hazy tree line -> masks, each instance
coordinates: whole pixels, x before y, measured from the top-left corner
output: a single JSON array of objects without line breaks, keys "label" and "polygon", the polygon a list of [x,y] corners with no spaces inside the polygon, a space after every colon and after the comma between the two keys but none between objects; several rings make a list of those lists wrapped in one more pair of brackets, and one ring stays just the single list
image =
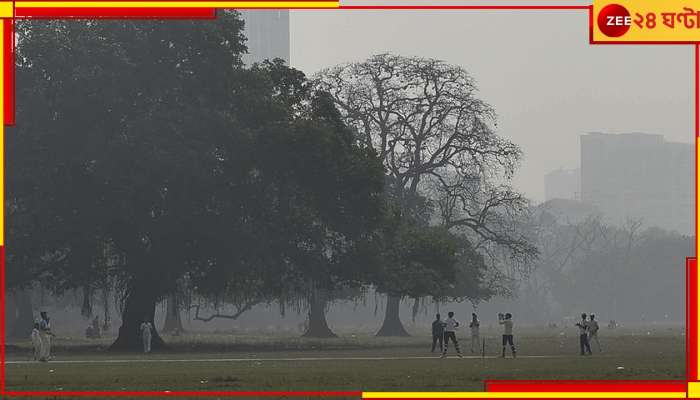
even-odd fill
[{"label": "hazy tree line", "polygon": [[[464,69],[437,60],[381,54],[367,60],[329,68],[310,78],[277,60],[246,68],[240,59],[246,50],[239,14],[225,11],[214,21],[25,21],[18,24],[17,93],[18,126],[7,133],[7,274],[11,322],[17,335],[24,336],[32,320],[31,289],[54,294],[78,293],[82,316],[102,311],[108,317],[110,299],[116,298],[122,322],[114,349],[138,349],[137,326],[144,318],[152,321],[158,303],[166,301],[165,330],[181,329],[180,310],[189,310],[194,320],[235,319],[256,305],[266,303],[309,314],[306,336],[333,337],[324,314],[335,300],[359,300],[370,291],[386,295],[386,311],[378,335],[407,335],[399,316],[401,299],[411,299],[416,313],[420,302],[482,301],[497,295],[520,295],[526,307],[553,312],[581,307],[579,298],[612,303],[622,311],[632,306],[624,288],[643,285],[643,276],[658,276],[659,284],[645,295],[650,304],[660,304],[678,283],[658,266],[669,264],[668,254],[684,254],[688,238],[636,226],[611,228],[593,216],[572,222],[531,204],[509,185],[522,155],[518,146],[496,135],[496,112],[478,97],[476,84]],[[156,332],[155,349],[165,344]]]},{"label": "hazy tree line", "polygon": [[[544,298],[557,298],[561,307],[576,307],[562,299],[591,297],[625,303],[614,285],[640,276],[639,268],[652,269],[657,246],[676,252],[677,239],[629,228],[612,228],[592,219],[567,224],[533,207],[509,185],[521,157],[519,147],[496,135],[496,111],[477,96],[476,84],[466,71],[438,60],[382,54],[364,61],[327,68],[311,78],[277,60],[247,67],[240,60],[246,50],[241,21],[236,12],[222,12],[215,21],[25,21],[18,24],[17,95],[18,126],[7,132],[7,281],[17,312],[10,314],[20,335],[27,325],[27,290],[35,286],[57,295],[76,290],[81,294],[80,312],[87,317],[116,296],[122,323],[112,349],[138,349],[137,325],[144,319],[153,320],[157,303],[167,302],[165,329],[181,328],[180,310],[191,310],[195,320],[235,319],[258,304],[275,302],[285,309],[308,313],[307,336],[333,336],[324,314],[335,300],[359,299],[371,290],[387,295],[385,318],[378,335],[407,335],[398,314],[401,301],[481,301],[516,289],[534,304]],[[165,345],[156,332],[154,348]],[[605,275],[608,285],[593,282]]]},{"label": "hazy tree line", "polygon": [[532,266],[531,273],[516,284],[522,312],[531,316],[533,322],[555,321],[564,316],[574,316],[579,312],[596,312],[604,318],[622,321],[664,321],[675,322],[684,320],[685,284],[685,257],[693,254],[695,238],[644,225],[644,219],[631,219],[621,226],[611,225],[595,210],[578,202],[563,200],[554,200],[534,207],[529,214],[526,231],[539,250],[539,256]]},{"label": "hazy tree line", "polygon": [[[119,299],[122,324],[112,349],[137,349],[137,326],[144,318],[152,321],[157,303],[168,300],[168,315],[177,316],[181,308],[195,306],[196,319],[234,318],[257,304],[271,301],[309,313],[308,336],[331,336],[324,312],[335,299],[358,298],[371,286],[389,297],[382,335],[406,334],[397,313],[400,298],[476,301],[494,295],[500,278],[489,252],[496,248],[526,262],[537,254],[534,246],[508,228],[514,216],[524,211],[526,200],[506,186],[520,159],[520,149],[494,134],[495,112],[476,97],[476,86],[464,70],[433,60],[381,55],[364,62],[327,70],[312,79],[276,60],[245,68],[240,59],[246,49],[241,20],[236,12],[223,12],[216,21],[27,21],[18,25],[17,87],[18,125],[7,133],[7,275],[10,292],[20,295],[33,284],[56,294],[78,289],[83,295],[82,313],[89,316],[98,295],[114,293]],[[200,306],[217,309],[222,303],[237,308],[236,314],[200,315]],[[164,345],[156,332],[154,348]],[[450,203],[445,210],[438,206],[439,201]]]}]

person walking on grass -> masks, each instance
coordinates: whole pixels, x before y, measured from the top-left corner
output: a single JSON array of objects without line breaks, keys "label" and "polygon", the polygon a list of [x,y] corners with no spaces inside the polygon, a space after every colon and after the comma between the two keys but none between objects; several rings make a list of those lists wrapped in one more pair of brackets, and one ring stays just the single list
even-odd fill
[{"label": "person walking on grass", "polygon": [[580,355],[585,356],[586,354],[590,355],[592,354],[588,338],[589,326],[587,319],[587,316],[584,312],[581,316],[582,320],[575,324],[579,328],[580,348]]},{"label": "person walking on grass", "polygon": [[139,329],[142,340],[143,348],[144,353],[151,353],[152,329],[153,329],[152,324],[147,320],[149,319],[144,318],[143,322],[140,324]]},{"label": "person walking on grass", "polygon": [[499,319],[499,324],[503,325],[504,329],[502,337],[502,353],[501,358],[505,358],[506,352],[506,345],[509,344],[510,346],[513,358],[516,358],[516,349],[514,344],[513,333],[513,325],[512,314],[509,313],[503,314],[502,313],[498,315]]},{"label": "person walking on grass", "polygon": [[447,356],[447,352],[450,340],[452,340],[455,346],[457,353],[458,357],[463,358],[456,336],[456,331],[459,327],[459,323],[454,317],[454,313],[450,311],[448,314],[448,318],[445,322],[444,329],[444,342],[443,353],[441,358],[445,358]]},{"label": "person walking on grass", "polygon": [[435,349],[437,344],[439,343],[439,351],[442,352],[443,348],[444,329],[445,323],[441,319],[441,315],[436,313],[436,319],[432,323],[432,343],[431,354]]},{"label": "person walking on grass", "polygon": [[478,352],[479,347],[480,337],[479,326],[480,328],[480,323],[476,314],[472,312],[472,319],[469,326],[471,330],[471,353],[475,353],[475,347]]},{"label": "person walking on grass", "polygon": [[589,345],[594,340],[597,345],[599,352],[602,352],[602,350],[598,337],[599,326],[597,321],[595,319],[595,315],[590,313],[590,321],[588,321],[588,341]]}]

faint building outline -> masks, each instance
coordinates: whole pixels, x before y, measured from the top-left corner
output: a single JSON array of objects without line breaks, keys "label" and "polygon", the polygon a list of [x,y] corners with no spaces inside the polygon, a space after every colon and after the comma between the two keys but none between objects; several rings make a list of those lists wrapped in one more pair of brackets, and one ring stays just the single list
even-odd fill
[{"label": "faint building outline", "polygon": [[581,164],[580,168],[581,200],[599,209],[611,223],[620,224],[631,218],[636,219],[641,218],[644,226],[649,227],[654,226],[688,235],[694,233],[694,153],[693,144],[687,143],[667,142],[661,134],[635,133],[611,134],[596,132],[580,135]]},{"label": "faint building outline", "polygon": [[564,169],[560,168],[546,174],[544,178],[545,196],[545,201],[556,199],[575,200],[580,200],[580,169]]}]

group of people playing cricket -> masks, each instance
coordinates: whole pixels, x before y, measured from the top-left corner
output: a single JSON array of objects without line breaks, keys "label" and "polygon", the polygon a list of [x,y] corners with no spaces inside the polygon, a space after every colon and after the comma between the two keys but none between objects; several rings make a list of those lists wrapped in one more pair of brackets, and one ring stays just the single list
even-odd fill
[{"label": "group of people playing cricket", "polygon": [[[446,358],[450,340],[452,341],[459,358],[463,358],[456,335],[456,331],[460,324],[454,317],[454,313],[450,311],[447,319],[443,321],[440,314],[436,314],[436,318],[432,324],[432,347],[431,352],[435,351],[437,344],[441,352],[441,358]],[[590,341],[594,341],[597,345],[599,352],[603,352],[598,337],[599,325],[592,313],[589,318],[585,312],[582,316],[582,320],[575,324],[579,331],[581,356],[591,355]],[[513,328],[513,318],[511,313],[498,313],[498,322],[503,328],[501,358],[506,358],[507,345],[511,350],[512,357],[516,359],[517,351],[514,343]],[[480,343],[480,322],[476,314],[472,312],[472,318],[469,326],[471,333],[471,353],[475,353],[479,351]],[[481,349],[482,355],[485,353],[484,344]]]},{"label": "group of people playing cricket", "polygon": [[[450,340],[453,343],[458,357],[463,357],[456,334],[460,323],[454,316],[454,312],[450,311],[447,319],[443,321],[440,314],[436,314],[436,318],[432,325],[432,353],[438,345],[441,352],[441,358],[446,358]],[[46,312],[40,312],[41,318],[35,321],[31,336],[34,352],[34,360],[45,362],[51,359],[51,339],[54,335],[51,330],[50,320]],[[579,331],[580,352],[582,356],[592,354],[590,343],[594,340],[600,353],[602,349],[598,337],[599,326],[593,314],[589,316],[583,312],[580,321],[575,324]],[[503,328],[501,357],[505,359],[507,346],[511,349],[512,358],[516,358],[517,351],[514,343],[513,328],[513,319],[511,313],[498,313],[498,322]],[[138,327],[142,342],[144,353],[150,353],[153,327],[146,317]],[[480,322],[476,314],[472,312],[472,318],[469,324],[471,335],[471,353],[478,352],[480,345]],[[485,350],[482,346],[482,356]]]}]

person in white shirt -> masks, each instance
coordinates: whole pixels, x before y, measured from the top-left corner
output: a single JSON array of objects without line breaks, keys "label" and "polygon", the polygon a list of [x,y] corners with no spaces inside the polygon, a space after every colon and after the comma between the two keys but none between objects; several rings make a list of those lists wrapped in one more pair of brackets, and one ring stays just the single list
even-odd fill
[{"label": "person in white shirt", "polygon": [[449,312],[448,317],[444,322],[444,344],[442,358],[446,358],[449,342],[451,338],[455,346],[458,356],[462,358],[461,350],[460,349],[459,344],[456,338],[456,331],[460,323],[454,318],[454,312]]},{"label": "person in white shirt", "polygon": [[469,326],[471,330],[471,352],[474,353],[476,348],[478,352],[479,347],[480,335],[479,331],[480,323],[476,314],[472,312],[472,319]]},{"label": "person in white shirt", "polygon": [[41,340],[41,344],[40,361],[49,361],[51,358],[51,339],[54,335],[51,330],[50,319],[45,311],[40,312],[41,317],[39,329],[39,336]]},{"label": "person in white shirt", "polygon": [[35,362],[41,359],[43,349],[40,331],[40,324],[39,320],[35,320],[31,334],[31,339],[33,347],[33,358]]},{"label": "person in white shirt", "polygon": [[590,313],[590,321],[588,321],[588,339],[589,345],[594,340],[597,345],[600,353],[602,350],[598,337],[599,326],[597,321],[595,319],[595,315]]},{"label": "person in white shirt", "polygon": [[141,336],[143,345],[143,349],[144,353],[151,353],[152,329],[152,325],[147,319],[143,319],[145,320],[140,324],[139,329]]},{"label": "person in white shirt", "polygon": [[506,351],[506,345],[509,344],[510,345],[513,358],[516,358],[516,349],[514,344],[513,335],[513,327],[512,314],[506,312],[505,317],[503,314],[499,314],[499,324],[503,325],[504,329],[502,337],[502,353],[501,357],[505,359]]},{"label": "person in white shirt", "polygon": [[581,316],[582,320],[575,324],[579,328],[580,348],[580,353],[582,357],[587,354],[591,355],[592,354],[589,343],[588,338],[589,324],[587,320],[587,316],[584,312]]}]

